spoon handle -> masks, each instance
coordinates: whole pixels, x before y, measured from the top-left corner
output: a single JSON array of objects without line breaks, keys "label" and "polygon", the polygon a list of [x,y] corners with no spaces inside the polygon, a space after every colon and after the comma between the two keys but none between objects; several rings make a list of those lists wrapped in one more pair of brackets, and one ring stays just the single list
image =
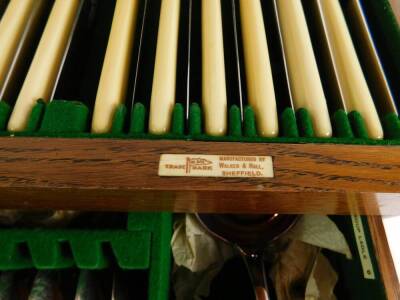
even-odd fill
[{"label": "spoon handle", "polygon": [[241,253],[247,267],[251,280],[253,284],[256,300],[268,300],[270,299],[268,291],[268,286],[267,286],[265,269],[264,264],[263,255],[257,254],[245,254]]}]

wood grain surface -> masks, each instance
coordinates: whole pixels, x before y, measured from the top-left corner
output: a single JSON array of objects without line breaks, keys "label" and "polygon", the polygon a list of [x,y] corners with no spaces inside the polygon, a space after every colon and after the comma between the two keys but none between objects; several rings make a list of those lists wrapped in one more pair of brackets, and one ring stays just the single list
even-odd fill
[{"label": "wood grain surface", "polygon": [[[0,138],[0,208],[47,208],[93,210],[124,210],[194,212],[259,212],[348,214],[355,210],[363,214],[400,214],[400,173],[399,146],[364,146],[308,144],[258,144],[184,141],[155,141],[99,139],[17,138]],[[165,153],[183,154],[268,155],[273,157],[275,178],[207,178],[185,177],[161,177],[157,175],[160,155]]]},{"label": "wood grain surface", "polygon": [[387,239],[386,234],[382,220],[381,216],[368,216],[368,223],[374,245],[376,258],[377,258],[380,271],[387,295],[386,295],[388,300],[396,300],[400,299],[400,286],[393,260]]}]

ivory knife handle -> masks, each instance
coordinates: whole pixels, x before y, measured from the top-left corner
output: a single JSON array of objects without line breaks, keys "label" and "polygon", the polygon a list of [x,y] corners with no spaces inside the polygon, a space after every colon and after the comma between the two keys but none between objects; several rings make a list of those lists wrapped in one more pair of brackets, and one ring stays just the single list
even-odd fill
[{"label": "ivory knife handle", "polygon": [[321,137],[330,137],[332,134],[332,129],[327,104],[322,85],[315,58],[302,5],[301,0],[276,0],[277,9],[282,37],[283,45],[287,67],[288,77],[293,104],[296,110],[302,108],[307,109],[312,119],[316,136]]},{"label": "ivory knife handle", "polygon": [[275,93],[271,68],[265,28],[260,0],[240,0],[240,10],[242,29],[245,65],[248,95],[248,100],[250,104],[254,109],[259,136],[270,137],[274,137],[278,135],[278,122]]},{"label": "ivory knife handle", "polygon": [[367,83],[358,58],[350,35],[342,9],[338,0],[317,0],[323,19],[325,30],[331,50],[332,60],[336,70],[336,74],[343,99],[349,112],[354,111],[358,111],[362,116],[365,122],[369,137],[376,139],[383,139],[383,129]]},{"label": "ivory knife handle", "polygon": [[224,54],[223,35],[222,26],[221,3],[219,0],[202,0],[202,52],[202,100],[205,123],[205,130],[208,135],[217,136],[225,135],[227,128],[227,102],[226,87]]},{"label": "ivory knife handle", "polygon": [[64,53],[79,5],[79,0],[56,0],[50,13],[47,23],[25,80],[19,94],[8,124],[8,130],[14,132],[25,130],[32,109],[39,98],[45,101],[49,101],[57,76]]},{"label": "ivory knife handle", "polygon": [[1,47],[0,58],[0,91],[4,84],[13,59],[14,54],[16,53],[19,41],[22,36],[29,18],[29,16],[37,0],[11,0],[6,9],[3,16],[0,21],[0,43]]},{"label": "ivory knife handle", "polygon": [[139,0],[117,0],[113,18],[112,25],[97,92],[92,123],[92,133],[108,133],[111,129],[115,112],[119,104],[123,103],[125,100],[129,75],[130,64],[134,38]]},{"label": "ivory knife handle", "polygon": [[153,79],[151,100],[149,122],[149,131],[153,134],[165,134],[170,130],[171,117],[175,101],[176,75],[179,25],[180,5],[180,0],[162,0],[157,42],[157,46]]}]

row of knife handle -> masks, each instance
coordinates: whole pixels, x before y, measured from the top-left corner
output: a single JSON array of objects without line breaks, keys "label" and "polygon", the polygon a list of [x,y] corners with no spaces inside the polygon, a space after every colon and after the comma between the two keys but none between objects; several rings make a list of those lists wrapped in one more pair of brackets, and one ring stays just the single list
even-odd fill
[{"label": "row of knife handle", "polygon": [[147,285],[146,272],[142,271],[131,271],[113,270],[39,270],[7,271],[0,274],[0,299],[5,300],[114,300],[147,299]]},{"label": "row of knife handle", "polygon": [[[273,0],[280,34],[281,44],[291,102],[294,109],[306,108],[312,118],[316,137],[331,137],[332,130],[326,97],[317,65],[301,0]],[[36,51],[18,96],[8,124],[8,130],[13,132],[22,131],[26,128],[29,116],[37,99],[50,100],[67,45],[73,31],[83,0],[55,0]],[[323,19],[323,24],[329,46],[344,109],[348,111],[359,111],[363,117],[370,138],[381,139],[384,135],[379,115],[354,47],[339,0],[315,0]],[[240,0],[231,2],[239,4],[248,101],[254,109],[259,136],[275,137],[279,134],[277,106],[262,7],[260,0]],[[116,109],[126,97],[134,37],[138,20],[139,0],[117,0],[97,92],[92,121],[92,133],[105,133],[110,131]],[[206,134],[216,136],[225,135],[227,130],[227,100],[221,2],[214,0],[201,0],[202,80],[202,106]],[[149,132],[153,134],[165,134],[170,130],[171,116],[175,101],[179,26],[181,0],[162,0],[161,5],[150,105]],[[0,22],[0,43],[3,48],[0,58],[0,90],[7,77],[7,71],[12,63],[13,54],[17,51],[18,41],[24,34],[24,22],[33,22],[32,11],[38,13],[45,5],[46,0],[11,0]]]}]

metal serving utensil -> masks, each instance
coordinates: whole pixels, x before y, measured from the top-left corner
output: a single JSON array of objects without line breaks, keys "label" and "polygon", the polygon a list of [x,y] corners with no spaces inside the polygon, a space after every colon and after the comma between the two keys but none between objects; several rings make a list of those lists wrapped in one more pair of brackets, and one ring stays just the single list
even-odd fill
[{"label": "metal serving utensil", "polygon": [[197,214],[197,218],[210,234],[219,239],[236,247],[244,260],[250,275],[254,288],[255,295],[257,300],[269,300],[270,298],[266,278],[264,263],[264,253],[273,251],[275,247],[274,242],[294,225],[298,219],[298,215],[283,215],[279,214],[261,215],[243,215],[221,214]]}]

